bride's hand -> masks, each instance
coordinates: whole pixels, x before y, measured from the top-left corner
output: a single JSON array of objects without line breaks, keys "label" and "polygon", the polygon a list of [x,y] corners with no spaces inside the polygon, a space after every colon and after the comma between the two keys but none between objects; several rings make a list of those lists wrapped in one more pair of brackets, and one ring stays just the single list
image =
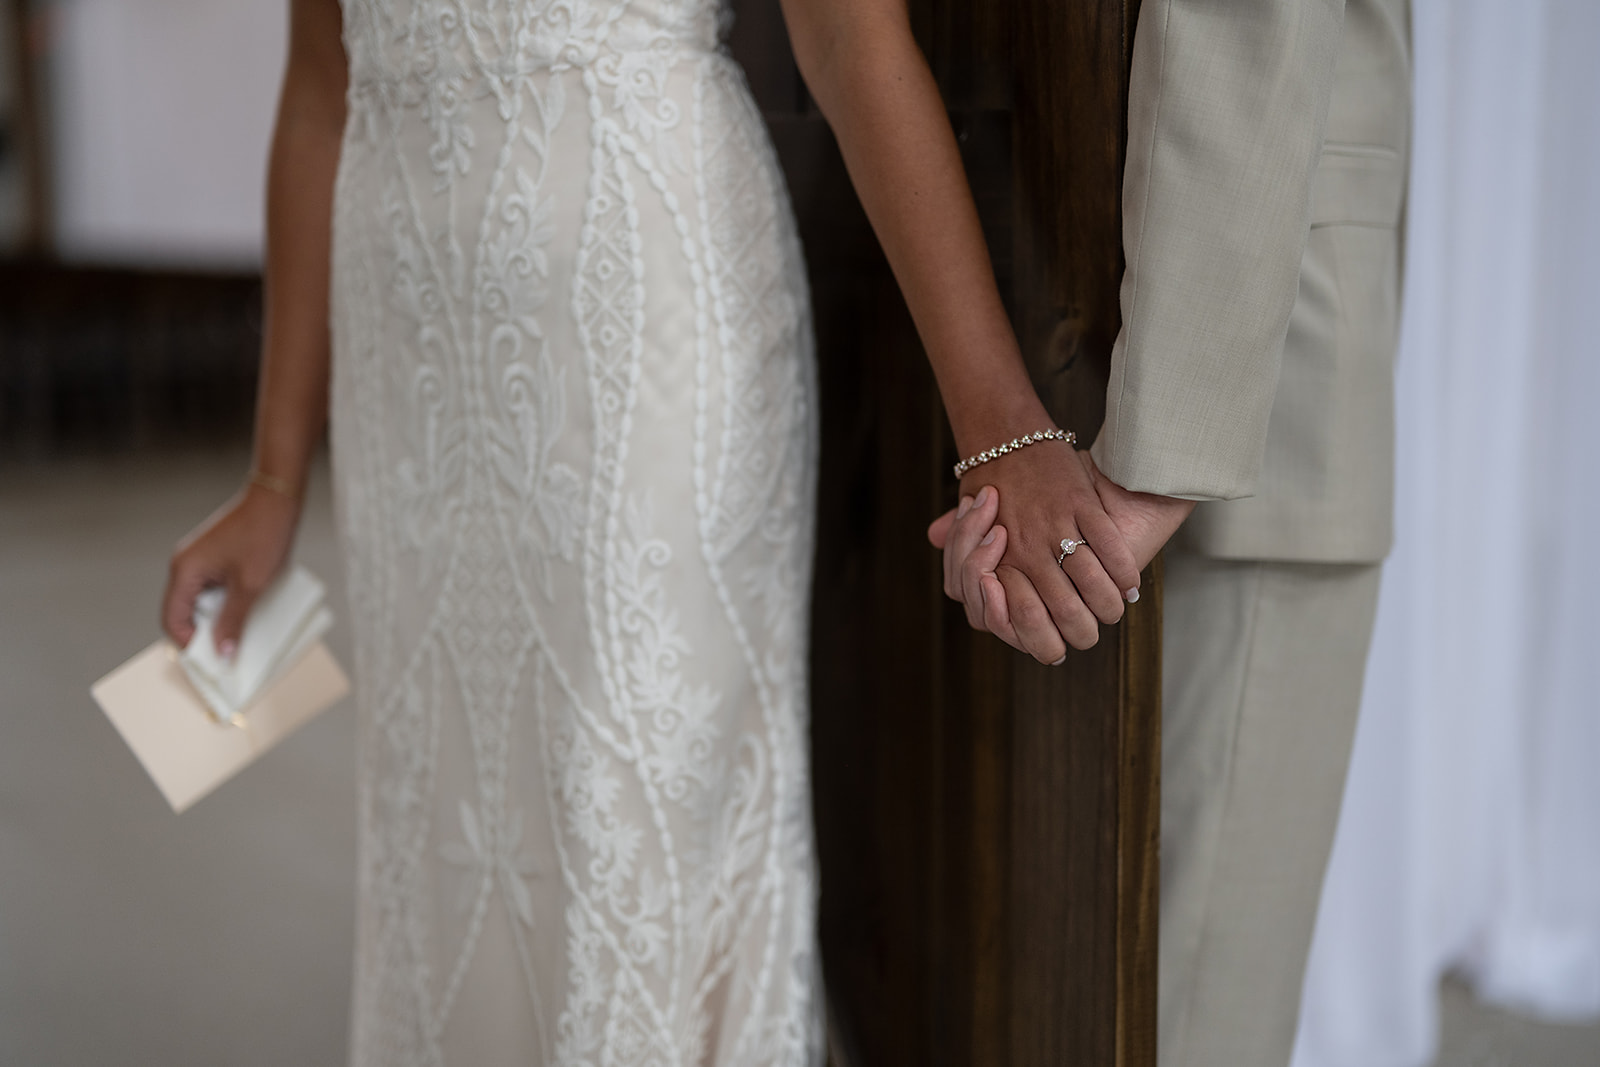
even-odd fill
[{"label": "bride's hand", "polygon": [[250,608],[281,570],[288,557],[300,511],[299,501],[256,485],[249,485],[180,542],[172,558],[161,614],[163,630],[180,647],[186,647],[194,635],[193,611],[196,598],[206,588],[219,586],[225,589],[225,601],[213,632],[217,649],[226,659],[233,655]]},{"label": "bride's hand", "polygon": [[[929,526],[929,540],[943,551],[946,593],[964,604],[973,627],[994,633],[1015,647],[1022,648],[1011,622],[1006,589],[995,572],[1005,540],[1005,528],[993,525],[997,506],[992,492],[983,495],[982,506],[973,506],[972,498],[963,498],[962,506],[946,513]],[[1108,513],[1123,533],[1137,565],[1147,566],[1193,509],[1194,501],[1133,492],[1121,488],[1100,473],[1087,452],[1078,454]]]},{"label": "bride's hand", "polygon": [[[1059,661],[1068,646],[1086,650],[1098,641],[1098,625],[1120,621],[1127,598],[1136,596],[1140,576],[1131,551],[1104,508],[1090,476],[1074,450],[1048,441],[1017,451],[968,473],[963,489],[975,489],[987,482],[996,494],[994,521],[1004,528],[1005,546],[991,578],[1004,590],[1014,640],[1001,628],[994,632],[1046,664]],[[946,590],[969,605],[969,618],[976,602],[967,599],[973,591],[952,580]],[[1065,537],[1083,544],[1058,565],[1059,543]],[[986,496],[981,507],[961,527],[974,527],[991,503]],[[946,551],[958,567],[963,555]],[[987,583],[978,582],[979,594]]]}]

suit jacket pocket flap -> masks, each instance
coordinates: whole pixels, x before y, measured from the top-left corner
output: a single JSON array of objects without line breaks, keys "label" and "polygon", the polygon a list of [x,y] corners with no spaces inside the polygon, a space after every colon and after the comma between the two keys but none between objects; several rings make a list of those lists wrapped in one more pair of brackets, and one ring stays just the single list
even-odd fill
[{"label": "suit jacket pocket flap", "polygon": [[1313,183],[1311,206],[1311,226],[1347,224],[1390,227],[1398,225],[1405,189],[1405,173],[1399,153],[1384,145],[1325,143]]}]

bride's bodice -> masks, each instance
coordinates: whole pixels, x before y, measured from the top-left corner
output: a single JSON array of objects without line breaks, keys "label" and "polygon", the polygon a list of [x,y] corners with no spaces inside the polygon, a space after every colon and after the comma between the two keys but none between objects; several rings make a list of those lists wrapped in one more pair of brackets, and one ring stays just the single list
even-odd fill
[{"label": "bride's bodice", "polygon": [[646,82],[681,55],[715,50],[730,17],[722,0],[343,0],[346,42],[353,84],[464,80],[504,81],[533,73],[599,66],[612,75]]}]

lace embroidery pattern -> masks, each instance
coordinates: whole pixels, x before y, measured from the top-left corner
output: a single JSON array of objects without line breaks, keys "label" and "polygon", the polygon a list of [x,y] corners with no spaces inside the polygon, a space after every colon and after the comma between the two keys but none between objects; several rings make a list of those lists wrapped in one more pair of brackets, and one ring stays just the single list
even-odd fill
[{"label": "lace embroidery pattern", "polygon": [[347,558],[362,727],[360,920],[352,1047],[356,1064],[448,1064],[500,1060],[581,1065],[818,1064],[821,1056],[806,739],[805,636],[815,469],[815,387],[803,267],[779,171],[741,74],[716,45],[728,18],[715,0],[344,0],[351,108],[335,201],[333,434],[339,515]]}]

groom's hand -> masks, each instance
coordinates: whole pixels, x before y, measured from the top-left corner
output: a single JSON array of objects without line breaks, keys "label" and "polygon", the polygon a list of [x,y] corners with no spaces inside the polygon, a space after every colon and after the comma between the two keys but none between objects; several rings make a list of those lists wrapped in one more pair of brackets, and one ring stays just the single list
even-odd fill
[{"label": "groom's hand", "polygon": [[[963,497],[958,507],[944,514],[930,525],[927,536],[934,547],[942,550],[945,593],[964,606],[969,625],[981,632],[991,632],[1019,651],[1033,654],[1011,624],[1005,593],[996,573],[1007,544],[1007,528],[996,523],[999,507],[998,491],[985,485],[975,497]],[[1055,650],[1056,658],[1064,657],[1064,650]]]},{"label": "groom's hand", "polygon": [[[1010,646],[1052,666],[1065,660],[1068,644],[1031,580],[1019,570],[1001,563],[1009,541],[1007,528],[997,522],[1001,500],[997,489],[986,485],[974,496],[963,497],[958,508],[945,513],[929,525],[928,536],[933,546],[942,550],[946,594],[964,606],[969,623],[975,630],[992,632]],[[1077,647],[1088,648],[1097,640],[1097,631],[1091,631],[1090,638]]]},{"label": "groom's hand", "polygon": [[1140,571],[1147,567],[1193,510],[1196,502],[1173,497],[1134,492],[1122,488],[1099,471],[1089,452],[1078,452],[1105,510],[1123,536]]}]

